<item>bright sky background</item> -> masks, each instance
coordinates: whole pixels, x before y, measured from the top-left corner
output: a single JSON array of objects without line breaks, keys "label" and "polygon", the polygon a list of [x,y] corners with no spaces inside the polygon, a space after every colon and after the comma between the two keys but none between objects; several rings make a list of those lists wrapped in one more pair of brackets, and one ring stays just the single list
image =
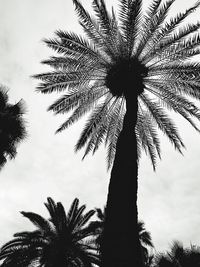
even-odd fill
[{"label": "bright sky background", "polygon": [[[59,96],[55,95],[42,95],[35,92],[37,82],[29,76],[48,70],[39,63],[43,59],[47,59],[53,52],[42,43],[43,38],[53,37],[53,33],[58,29],[73,31],[77,33],[81,33],[71,0],[0,0],[0,82],[10,88],[9,95],[12,102],[17,102],[22,98],[26,101],[27,111],[26,117],[28,134],[26,141],[20,145],[16,159],[8,163],[0,173],[0,227],[1,231],[0,238],[0,245],[9,240],[15,232],[32,229],[30,224],[18,211],[34,211],[44,216],[48,216],[43,204],[49,195],[56,201],[61,201],[67,210],[75,196],[79,198],[82,204],[87,203],[87,208],[102,207],[106,201],[107,188],[109,180],[109,174],[106,170],[106,154],[103,148],[99,150],[95,156],[90,156],[81,162],[83,151],[74,154],[74,146],[82,128],[84,120],[59,135],[53,134],[66,117],[58,117],[46,112],[48,105]],[[178,239],[188,246],[192,243],[200,245],[200,179],[199,175],[200,149],[200,137],[188,124],[178,119],[179,129],[187,148],[183,157],[176,152],[166,138],[162,138],[162,151],[163,159],[159,163],[155,174],[148,159],[144,155],[140,163],[139,176],[139,218],[145,221],[146,227],[152,234],[152,238],[157,250],[167,249],[172,240]],[[176,0],[172,12],[180,11],[196,1],[190,0]],[[84,5],[89,9],[91,1],[83,0]],[[197,18],[199,14],[200,8],[195,15],[191,15],[190,19]],[[118,2],[115,0],[106,0],[110,4]]]}]

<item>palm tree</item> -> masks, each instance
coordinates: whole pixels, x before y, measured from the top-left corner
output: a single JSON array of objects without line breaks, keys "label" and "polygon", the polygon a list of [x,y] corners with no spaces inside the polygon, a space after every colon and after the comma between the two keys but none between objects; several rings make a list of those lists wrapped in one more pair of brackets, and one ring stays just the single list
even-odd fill
[{"label": "palm tree", "polygon": [[153,248],[154,248],[152,241],[150,232],[148,232],[145,228],[144,222],[142,221],[138,221],[138,226],[139,238],[141,246],[141,250],[143,262],[145,267],[150,265],[150,261],[151,262],[153,258],[153,254],[149,252],[148,248],[152,249]]},{"label": "palm tree", "polygon": [[28,212],[21,212],[23,216],[29,219],[37,228],[38,230],[22,232],[14,234],[14,239],[8,242],[1,248],[0,255],[0,260],[4,260],[1,266],[6,267],[16,266],[25,267],[29,266],[29,264],[33,264],[33,266],[52,267],[91,267],[99,262],[93,238],[92,239],[93,230],[87,223],[96,211],[91,210],[84,214],[85,205],[79,206],[79,201],[76,197],[66,215],[63,205],[59,202],[55,203],[50,197],[48,200],[45,204],[50,215],[50,219],[46,219],[36,213]]},{"label": "palm tree", "polygon": [[86,146],[84,157],[90,152],[95,152],[104,141],[108,148],[108,167],[112,166],[111,177],[108,191],[106,219],[104,230],[103,267],[122,266],[142,266],[142,259],[137,228],[137,216],[138,161],[142,148],[149,155],[155,169],[156,158],[161,156],[160,143],[157,132],[158,128],[166,135],[177,150],[182,153],[184,145],[175,125],[166,111],[171,110],[181,115],[198,131],[199,131],[192,118],[200,119],[200,111],[191,99],[200,99],[199,82],[200,78],[199,73],[200,65],[189,60],[199,53],[200,37],[198,31],[200,23],[185,25],[181,24],[187,16],[196,10],[200,3],[196,3],[195,5],[166,22],[165,19],[171,6],[175,0],[168,0],[164,2],[160,0],[153,0],[145,13],[142,8],[142,0],[119,0],[120,7],[117,16],[113,9],[110,13],[106,8],[104,0],[93,0],[92,4],[96,17],[91,16],[84,8],[79,0],[73,0],[80,24],[89,40],[74,33],[57,30],[55,39],[46,39],[44,43],[59,54],[42,62],[53,68],[50,72],[35,75],[36,78],[42,80],[37,90],[43,93],[59,92],[68,91],[48,108],[56,114],[62,114],[73,111],[67,119],[56,132],[62,131],[74,123],[84,115],[90,111],[90,116],[76,145],[76,151]]},{"label": "palm tree", "polygon": [[[143,221],[139,220],[138,223],[138,228],[139,238],[141,249],[142,254],[143,262],[145,266],[149,266],[149,262],[152,256],[150,254],[148,248],[152,249],[153,248],[154,248],[152,241],[150,232],[146,231],[145,226]],[[98,250],[101,254],[101,249],[103,237],[103,232],[105,221],[106,208],[103,209],[103,210],[99,208],[96,208],[97,220],[90,223],[90,226],[93,227],[94,231],[94,235],[96,236],[96,242]]]},{"label": "palm tree", "polygon": [[165,253],[158,253],[155,258],[155,262],[154,266],[157,267],[199,267],[200,265],[200,248],[196,246],[193,245],[192,244],[190,248],[184,248],[182,244],[180,242],[176,241],[174,241],[169,251]]},{"label": "palm tree", "polygon": [[24,121],[22,117],[24,113],[24,104],[22,100],[17,103],[12,105],[8,103],[8,95],[6,90],[7,90],[4,86],[0,85],[0,168],[2,168],[7,161],[8,158],[13,159],[16,155],[17,151],[16,150],[17,145],[25,138],[26,134]]}]

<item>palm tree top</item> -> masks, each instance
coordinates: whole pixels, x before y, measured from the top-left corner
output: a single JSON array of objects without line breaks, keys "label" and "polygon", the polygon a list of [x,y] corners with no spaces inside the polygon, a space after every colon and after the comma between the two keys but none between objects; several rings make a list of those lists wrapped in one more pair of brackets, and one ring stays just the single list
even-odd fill
[{"label": "palm tree top", "polygon": [[42,81],[38,87],[39,91],[43,93],[59,92],[68,91],[48,108],[58,115],[74,111],[56,132],[59,132],[69,127],[87,113],[91,113],[76,145],[76,151],[86,146],[84,157],[90,152],[95,152],[103,141],[107,146],[108,167],[111,167],[115,154],[117,139],[122,128],[124,116],[128,105],[135,105],[138,100],[137,124],[135,129],[137,140],[138,154],[140,158],[142,148],[149,156],[155,169],[156,158],[161,156],[160,142],[157,129],[161,130],[178,151],[182,153],[183,143],[175,124],[166,111],[171,110],[181,115],[199,132],[193,118],[200,120],[200,110],[192,101],[192,99],[200,100],[200,78],[199,74],[200,64],[189,60],[199,53],[200,37],[198,31],[200,23],[183,25],[184,19],[199,7],[200,1],[184,12],[178,14],[168,22],[164,21],[171,7],[175,0],[162,1],[158,0],[151,1],[145,13],[142,8],[142,0],[119,0],[119,11],[117,15],[113,8],[111,12],[106,9],[105,0],[93,0],[92,5],[95,16],[89,14],[79,0],[73,0],[78,17],[87,39],[74,33],[57,30],[55,39],[48,39],[44,40],[48,47],[56,51],[58,55],[42,62],[53,68],[50,72],[39,74],[34,76]]},{"label": "palm tree top", "polygon": [[154,259],[155,261],[153,266],[163,267],[168,266],[175,266],[200,266],[200,247],[193,245],[189,247],[184,248],[184,247],[182,243],[178,241],[174,241],[171,246],[169,251],[168,251],[164,253],[158,253],[156,254]]},{"label": "palm tree top", "polygon": [[7,161],[8,159],[12,159],[16,157],[17,151],[16,147],[21,141],[25,139],[26,135],[25,122],[23,118],[23,116],[25,112],[25,105],[23,100],[21,100],[15,104],[11,104],[7,101],[9,101],[8,96],[8,88],[2,85],[0,85],[0,168],[2,168]]},{"label": "palm tree top", "polygon": [[[51,218],[47,219],[36,213],[30,212],[21,212],[23,216],[27,218],[36,226],[36,230],[32,231],[26,231],[14,234],[14,239],[3,245],[0,251],[0,260],[3,260],[3,266],[12,266],[7,263],[9,263],[19,264],[18,266],[27,266],[35,261],[38,264],[35,266],[49,266],[54,267],[58,266],[63,267],[67,264],[73,264],[73,266],[85,266],[92,267],[92,263],[98,263],[98,258],[95,252],[96,250],[94,240],[91,238],[95,229],[90,227],[89,221],[96,211],[92,210],[85,212],[86,205],[79,205],[79,200],[75,198],[70,207],[69,211],[66,213],[64,208],[61,202],[54,202],[53,198],[48,198],[45,204]],[[23,263],[25,265],[19,265]]]}]

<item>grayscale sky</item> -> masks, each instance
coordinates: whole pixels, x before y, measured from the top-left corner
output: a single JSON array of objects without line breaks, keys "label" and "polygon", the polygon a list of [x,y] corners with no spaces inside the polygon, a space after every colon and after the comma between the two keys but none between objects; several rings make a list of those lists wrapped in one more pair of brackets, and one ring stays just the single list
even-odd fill
[{"label": "grayscale sky", "polygon": [[[22,98],[26,101],[27,111],[26,117],[28,133],[28,137],[25,142],[20,145],[16,159],[6,165],[0,173],[0,230],[0,245],[9,240],[14,232],[32,229],[31,224],[18,211],[33,211],[48,216],[43,204],[49,195],[56,201],[61,201],[67,210],[75,196],[79,198],[82,203],[87,203],[87,208],[102,207],[106,201],[107,188],[109,180],[109,174],[106,170],[106,153],[103,146],[94,156],[90,156],[81,162],[83,151],[74,154],[74,146],[84,124],[84,120],[62,133],[55,135],[55,131],[65,118],[65,116],[55,116],[51,113],[46,112],[48,105],[59,96],[55,95],[42,95],[35,92],[37,82],[29,76],[49,69],[39,63],[42,59],[46,59],[54,53],[42,43],[42,39],[52,37],[55,30],[59,29],[73,31],[77,33],[82,33],[77,21],[71,0],[0,0],[0,82],[10,88],[9,94],[12,102],[17,102]],[[140,163],[139,174],[139,192],[138,196],[139,214],[140,219],[144,220],[147,228],[152,234],[153,241],[157,250],[166,249],[173,240],[177,239],[183,241],[186,246],[192,243],[200,245],[200,179],[199,175],[200,149],[200,135],[181,119],[174,117],[177,121],[180,132],[187,148],[184,152],[184,156],[177,154],[166,138],[162,138],[162,161],[158,163],[157,172],[153,172],[149,159],[144,154]],[[170,14],[178,12],[195,2],[194,0],[177,0]],[[91,0],[81,0],[85,7],[90,9]],[[189,18],[196,20],[199,15],[200,9]],[[117,0],[107,0],[109,6],[114,3],[116,7]]]}]

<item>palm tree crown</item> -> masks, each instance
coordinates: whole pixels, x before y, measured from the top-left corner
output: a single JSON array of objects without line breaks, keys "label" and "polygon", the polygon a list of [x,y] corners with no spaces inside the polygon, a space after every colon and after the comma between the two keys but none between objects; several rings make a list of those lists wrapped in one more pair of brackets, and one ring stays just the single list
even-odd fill
[{"label": "palm tree crown", "polygon": [[93,229],[87,223],[96,211],[91,210],[84,214],[83,214],[86,207],[85,205],[79,206],[79,200],[75,199],[72,204],[67,214],[66,214],[63,206],[60,202],[56,203],[50,198],[48,198],[48,202],[45,203],[50,215],[50,219],[48,220],[35,213],[29,212],[20,212],[37,227],[37,230],[28,232],[21,232],[14,235],[14,239],[8,242],[1,248],[0,255],[0,260],[4,260],[2,266],[8,267],[15,266],[29,266],[29,264],[36,264],[33,266],[64,267],[72,267],[83,266],[92,267],[94,263],[98,263],[98,258],[95,252],[95,247],[93,239],[91,237],[93,233]]},{"label": "palm tree crown", "polygon": [[153,266],[158,267],[174,267],[178,266],[183,267],[188,267],[192,266],[195,267],[199,267],[200,265],[200,248],[196,246],[192,245],[188,248],[184,248],[181,242],[175,241],[172,245],[169,252],[163,253],[158,253],[155,257],[155,261]]},{"label": "palm tree crown", "polygon": [[93,0],[92,4],[96,18],[89,14],[78,0],[73,0],[81,24],[87,36],[88,40],[72,32],[56,31],[56,38],[45,40],[46,44],[60,55],[41,62],[52,67],[53,71],[34,76],[42,81],[38,88],[41,93],[61,92],[67,89],[67,93],[48,108],[58,114],[62,114],[73,110],[73,112],[57,131],[61,131],[68,127],[87,113],[92,112],[76,145],[76,151],[86,145],[84,157],[91,151],[95,152],[104,140],[108,147],[108,166],[110,167],[115,156],[116,144],[119,134],[122,128],[127,102],[133,105],[138,99],[138,108],[136,132],[138,151],[139,157],[142,147],[149,155],[155,168],[156,157],[160,155],[160,144],[157,132],[157,127],[164,133],[179,152],[184,145],[174,123],[166,112],[166,108],[175,111],[184,117],[195,129],[199,131],[192,118],[200,119],[200,111],[188,97],[195,99],[200,99],[199,82],[199,64],[189,61],[193,56],[199,54],[199,48],[200,38],[198,32],[200,23],[184,25],[180,25],[182,21],[198,7],[200,3],[196,3],[194,6],[179,14],[166,23],[165,19],[174,0],[168,0],[164,3],[160,0],[153,0],[146,12],[142,11],[142,0],[119,0],[120,6],[119,14],[107,10],[104,0]]},{"label": "palm tree crown", "polygon": [[4,166],[4,165],[7,161],[8,158],[13,159],[16,155],[17,154],[16,147],[25,137],[26,136],[25,123],[22,117],[24,113],[24,105],[23,101],[19,101],[18,103],[14,104],[13,105],[8,103],[8,98],[7,89],[3,86],[0,85],[0,168]]}]

